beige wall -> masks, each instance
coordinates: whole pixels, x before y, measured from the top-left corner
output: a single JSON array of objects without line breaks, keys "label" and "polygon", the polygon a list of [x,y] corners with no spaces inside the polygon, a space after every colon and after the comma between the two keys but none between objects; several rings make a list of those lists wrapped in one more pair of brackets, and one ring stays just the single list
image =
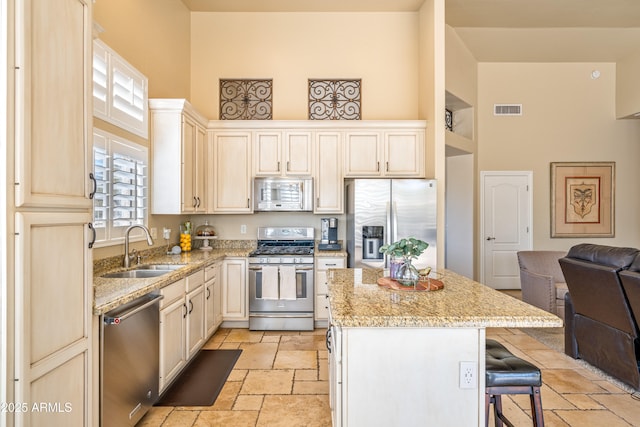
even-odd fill
[{"label": "beige wall", "polygon": [[616,93],[616,109],[617,117],[630,117],[640,118],[633,115],[640,112],[640,85],[638,79],[640,72],[640,52],[622,59],[617,63],[616,74],[617,78]]},{"label": "beige wall", "polygon": [[190,12],[180,0],[96,0],[93,10],[94,21],[105,30],[98,37],[149,78],[149,97],[154,98],[189,98],[190,90]]},{"label": "beige wall", "polygon": [[219,118],[219,78],[273,78],[273,119],[299,120],[308,118],[308,78],[362,78],[362,119],[418,119],[418,19],[416,13],[192,13],[191,42],[191,102],[206,118],[215,119]]},{"label": "beige wall", "polygon": [[[640,222],[638,216],[640,200],[637,196],[637,184],[640,180],[640,123],[636,120],[615,120],[616,66],[612,63],[480,63],[478,85],[478,144],[479,148],[478,167],[480,171],[519,170],[533,170],[533,228],[533,249],[567,249],[576,243],[588,241],[603,244],[640,247]],[[550,161],[616,161],[615,196],[616,238],[596,239],[550,239]],[[493,103],[523,103],[523,115],[519,117],[493,117]],[[590,77],[593,69],[601,70],[601,77],[595,80]]]}]

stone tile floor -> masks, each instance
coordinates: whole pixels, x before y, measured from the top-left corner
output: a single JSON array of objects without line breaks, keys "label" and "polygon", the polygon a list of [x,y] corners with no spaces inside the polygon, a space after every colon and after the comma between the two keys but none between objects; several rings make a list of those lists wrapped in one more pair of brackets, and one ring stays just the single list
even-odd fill
[{"label": "stone tile floor", "polygon": [[[221,329],[210,339],[205,348],[242,348],[243,352],[216,402],[210,407],[153,407],[137,426],[185,427],[222,426],[232,427],[253,426],[331,426],[328,392],[327,352],[325,346],[324,330],[320,329],[312,332],[259,332],[242,329]],[[563,354],[551,349],[518,329],[491,328],[487,330],[487,337],[499,340],[518,356],[529,360],[541,368],[543,373],[542,397],[546,427],[617,427],[640,426],[640,401],[610,382],[582,366]],[[517,426],[531,426],[528,396],[504,396],[503,403],[505,414]]]}]

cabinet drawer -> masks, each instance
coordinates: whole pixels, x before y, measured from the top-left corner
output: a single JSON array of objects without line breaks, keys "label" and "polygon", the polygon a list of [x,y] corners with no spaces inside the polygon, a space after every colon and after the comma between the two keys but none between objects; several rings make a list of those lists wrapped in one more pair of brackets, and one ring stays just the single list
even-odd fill
[{"label": "cabinet drawer", "polygon": [[164,297],[160,302],[160,309],[161,309],[169,305],[175,301],[184,298],[186,284],[186,280],[184,278],[177,281],[162,288],[160,292]]},{"label": "cabinet drawer", "polygon": [[204,273],[204,278],[205,282],[209,282],[211,279],[215,278],[217,274],[217,270],[219,269],[219,265],[220,264],[216,263],[205,268]]},{"label": "cabinet drawer", "polygon": [[316,258],[316,269],[321,270],[326,270],[332,268],[345,268],[345,258]]},{"label": "cabinet drawer", "polygon": [[205,275],[204,268],[193,273],[186,278],[186,293],[190,292],[195,289],[199,286],[203,284]]}]

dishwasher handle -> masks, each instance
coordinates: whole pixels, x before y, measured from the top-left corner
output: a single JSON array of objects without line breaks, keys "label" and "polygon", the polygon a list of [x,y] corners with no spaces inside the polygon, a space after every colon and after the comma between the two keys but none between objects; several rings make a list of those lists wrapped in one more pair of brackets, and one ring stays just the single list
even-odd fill
[{"label": "dishwasher handle", "polygon": [[145,303],[134,307],[127,311],[117,316],[111,316],[103,315],[103,321],[105,325],[117,325],[128,318],[150,306],[154,304],[165,297],[162,295],[156,295]]}]

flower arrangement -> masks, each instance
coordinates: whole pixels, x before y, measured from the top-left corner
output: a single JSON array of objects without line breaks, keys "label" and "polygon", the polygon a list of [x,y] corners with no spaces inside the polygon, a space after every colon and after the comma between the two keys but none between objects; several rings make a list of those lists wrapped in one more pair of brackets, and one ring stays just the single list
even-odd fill
[{"label": "flower arrangement", "polygon": [[429,244],[421,240],[411,237],[405,238],[387,245],[384,245],[379,248],[379,252],[388,255],[408,260],[417,258],[428,248]]}]

